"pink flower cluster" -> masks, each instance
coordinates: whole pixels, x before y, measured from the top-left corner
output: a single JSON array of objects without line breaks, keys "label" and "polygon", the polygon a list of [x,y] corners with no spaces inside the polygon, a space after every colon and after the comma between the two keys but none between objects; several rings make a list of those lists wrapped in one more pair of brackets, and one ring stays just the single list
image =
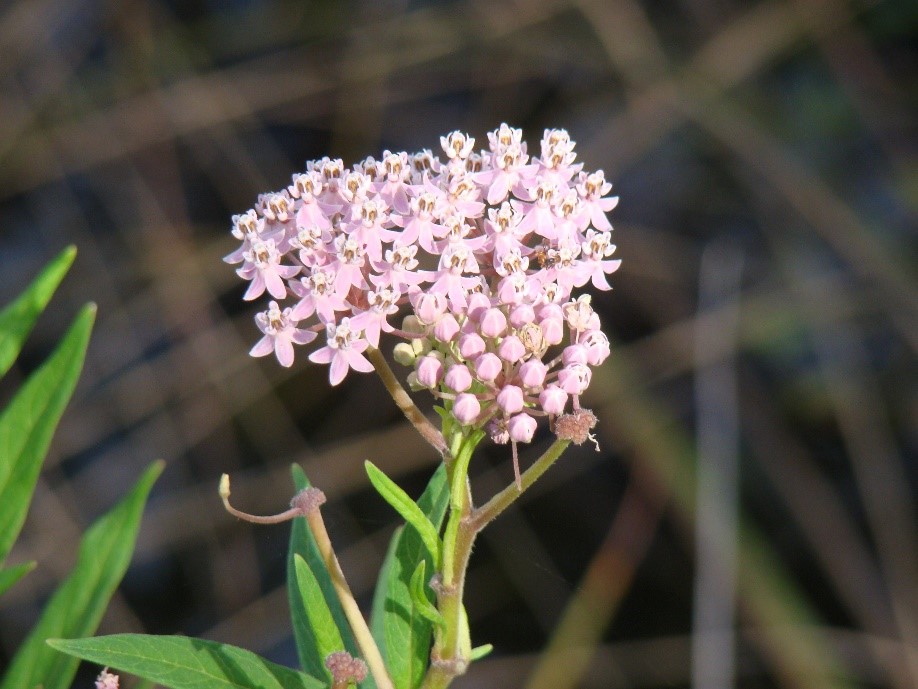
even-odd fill
[{"label": "pink flower cluster", "polygon": [[[311,361],[330,365],[330,384],[339,384],[350,369],[368,373],[373,367],[363,352],[379,345],[382,332],[406,340],[396,347],[396,359],[415,368],[408,380],[416,388],[425,387],[449,404],[455,418],[465,425],[488,426],[495,441],[529,442],[536,428],[535,416],[561,414],[589,385],[592,369],[609,355],[609,343],[585,294],[574,299],[572,291],[589,283],[600,290],[610,289],[606,276],[617,269],[607,213],[618,204],[602,171],[587,174],[575,160],[574,144],[565,130],[545,130],[539,157],[530,158],[521,131],[503,124],[488,135],[488,150],[474,151],[475,139],[456,131],[440,139],[445,161],[427,150],[415,154],[384,152],[380,161],[369,157],[348,170],[339,159],[310,162],[285,190],[261,195],[255,208],[234,217],[232,232],[242,246],[225,258],[250,285],[244,298],[252,301],[267,292],[273,299],[255,321],[263,335],[250,352],[254,357],[274,353],[284,367],[293,364],[294,346],[310,344],[323,329],[326,343],[308,355]],[[388,322],[404,305],[413,311],[399,329]]]}]

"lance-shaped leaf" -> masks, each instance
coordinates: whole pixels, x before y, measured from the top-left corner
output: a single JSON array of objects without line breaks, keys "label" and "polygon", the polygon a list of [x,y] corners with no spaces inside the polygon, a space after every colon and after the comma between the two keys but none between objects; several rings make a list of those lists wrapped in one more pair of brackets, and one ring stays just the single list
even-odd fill
[{"label": "lance-shaped leaf", "polygon": [[412,598],[418,612],[426,619],[430,622],[436,625],[444,625],[445,621],[442,615],[432,603],[430,598],[427,593],[427,588],[425,580],[426,576],[426,560],[421,560],[418,564],[411,578],[409,585]]},{"label": "lance-shaped leaf", "polygon": [[[317,579],[303,558],[299,554],[294,554],[296,581],[299,589],[301,602],[314,638],[317,653],[320,658],[326,658],[331,654],[345,649],[341,633],[336,624]],[[331,673],[324,669],[328,680],[332,679]]]},{"label": "lance-shaped leaf", "polygon": [[70,686],[79,662],[46,646],[47,638],[83,636],[94,633],[131,559],[142,514],[150,489],[165,465],[160,460],[149,467],[130,493],[110,511],[98,519],[85,534],[80,545],[77,564],[46,605],[38,622],[15,655],[7,673],[0,684],[0,689],[20,689],[40,686],[44,689],[66,689]]},{"label": "lance-shaped leaf", "polygon": [[[416,529],[410,524],[396,531],[390,544],[375,590],[370,628],[380,648],[394,683],[397,689],[412,689],[420,684],[426,669],[432,640],[433,625],[418,611],[411,593],[410,582],[419,562],[423,560],[434,570],[429,550]],[[447,483],[445,468],[441,463],[417,504],[436,529],[442,523],[449,501],[449,487]]]},{"label": "lance-shaped leaf", "polygon": [[327,682],[270,662],[250,651],[217,642],[180,636],[161,636],[138,634],[119,634],[92,638],[67,640],[61,639],[49,640],[49,644],[60,651],[124,672],[139,676],[171,689],[327,689]]},{"label": "lance-shaped leaf", "polygon": [[[315,580],[344,643],[344,649],[356,657],[359,653],[340,603],[321,555],[304,518],[297,517],[292,524],[288,554],[287,578],[288,594],[294,636],[301,668],[312,676],[325,677],[327,671],[324,664],[325,657],[321,651],[298,585],[296,566],[296,556],[301,557],[308,567]],[[297,492],[310,487],[310,482],[301,468],[294,464],[290,469]],[[369,676],[361,685],[362,689],[375,689],[375,682]]]},{"label": "lance-shaped leaf", "polygon": [[23,577],[26,574],[36,567],[36,562],[31,561],[12,567],[6,569],[0,570],[0,596],[4,593]]},{"label": "lance-shaped leaf", "polygon": [[17,357],[26,338],[33,327],[38,317],[42,313],[73,262],[77,250],[71,245],[50,262],[17,299],[0,311],[0,378],[8,371]]},{"label": "lance-shaped leaf", "polygon": [[81,311],[57,348],[42,366],[32,374],[0,416],[0,564],[4,560],[21,530],[42,464],[58,422],[77,382],[82,367],[95,313],[95,306],[87,305]]},{"label": "lance-shaped leaf", "polygon": [[433,560],[435,568],[439,563],[441,547],[437,529],[422,509],[396,484],[374,465],[366,460],[365,466],[369,479],[380,495],[417,531]]}]

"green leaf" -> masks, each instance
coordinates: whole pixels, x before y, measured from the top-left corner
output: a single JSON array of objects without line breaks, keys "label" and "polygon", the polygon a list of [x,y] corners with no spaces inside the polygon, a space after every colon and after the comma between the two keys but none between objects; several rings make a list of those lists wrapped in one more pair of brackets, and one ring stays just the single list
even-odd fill
[{"label": "green leaf", "polygon": [[6,569],[0,570],[0,596],[4,593],[22,578],[26,574],[35,568],[37,562],[31,561]]},{"label": "green leaf", "polygon": [[[294,554],[296,578],[303,607],[306,613],[315,641],[316,649],[320,658],[326,658],[332,653],[345,650],[343,639],[326,601],[318,581],[303,558],[299,554]],[[331,673],[324,669],[328,680],[332,679]]]},{"label": "green leaf", "polygon": [[24,342],[39,316],[43,311],[73,262],[77,250],[71,245],[50,262],[17,299],[0,311],[0,378],[8,371],[18,355]]},{"label": "green leaf", "polygon": [[437,529],[424,512],[403,490],[374,465],[370,461],[366,461],[365,466],[369,479],[380,495],[411,525],[416,529],[433,560],[435,567],[439,564],[439,560],[441,548]]},{"label": "green leaf", "polygon": [[51,637],[85,636],[94,632],[131,559],[142,514],[149,491],[165,465],[159,460],[148,468],[129,494],[111,510],[96,521],[85,534],[80,545],[77,564],[46,605],[38,622],[21,646],[0,685],[0,689],[18,689],[41,686],[45,689],[68,689],[78,666],[78,661],[58,653],[46,645],[45,641]]},{"label": "green leaf", "polygon": [[[327,671],[324,664],[325,658],[322,654],[298,585],[296,565],[296,555],[304,560],[322,592],[323,598],[340,633],[346,650],[356,657],[359,653],[340,603],[321,555],[304,518],[297,517],[292,524],[288,554],[287,581],[291,618],[300,665],[304,671],[313,676],[324,677]],[[296,491],[304,490],[311,485],[302,468],[295,464],[290,467]],[[375,682],[369,677],[362,684],[363,689],[375,689]]]},{"label": "green leaf", "polygon": [[42,464],[55,429],[75,386],[82,367],[95,313],[94,305],[87,305],[81,311],[57,348],[42,366],[32,374],[0,416],[0,564],[6,558],[22,527]]},{"label": "green leaf", "polygon": [[427,586],[425,581],[426,567],[426,560],[421,560],[418,564],[413,574],[409,583],[412,599],[418,612],[426,619],[433,624],[441,626],[445,624],[444,618],[431,601],[433,597],[429,597],[426,591]]},{"label": "green leaf", "polygon": [[93,638],[67,640],[53,639],[47,642],[58,650],[95,663],[145,678],[171,689],[327,689],[327,682],[270,662],[250,651],[217,642],[180,636],[161,636],[138,634],[120,634]]},{"label": "green leaf", "polygon": [[[427,667],[432,638],[433,626],[417,609],[410,591],[410,582],[419,561],[425,561],[434,570],[429,550],[416,529],[409,524],[396,531],[390,544],[375,590],[371,620],[371,629],[397,689],[412,689],[420,684]],[[441,463],[417,504],[427,518],[436,528],[442,523],[449,501],[449,493],[445,468]]]},{"label": "green leaf", "polygon": [[483,658],[490,654],[494,648],[492,644],[484,644],[484,645],[473,648],[470,655],[470,661],[474,662]]}]

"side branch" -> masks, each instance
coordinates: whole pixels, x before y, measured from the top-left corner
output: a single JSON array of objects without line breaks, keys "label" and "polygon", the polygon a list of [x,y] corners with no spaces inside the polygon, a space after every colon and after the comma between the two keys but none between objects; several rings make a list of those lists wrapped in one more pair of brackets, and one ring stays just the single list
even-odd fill
[{"label": "side branch", "polygon": [[390,395],[398,407],[423,438],[430,444],[443,456],[448,455],[448,446],[441,432],[429,421],[415,404],[398,380],[385,358],[378,349],[370,347],[365,352]]},{"label": "side branch", "polygon": [[503,512],[555,462],[572,441],[568,439],[557,438],[553,443],[528,469],[521,474],[519,484],[513,483],[492,497],[487,503],[472,511],[470,518],[471,523],[475,531],[479,531]]}]

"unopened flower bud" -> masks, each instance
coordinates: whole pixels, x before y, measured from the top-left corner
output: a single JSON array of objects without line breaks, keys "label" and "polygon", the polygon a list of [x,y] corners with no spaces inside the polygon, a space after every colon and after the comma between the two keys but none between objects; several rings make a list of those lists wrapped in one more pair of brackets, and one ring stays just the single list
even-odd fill
[{"label": "unopened flower bud", "polygon": [[470,318],[474,321],[478,321],[483,313],[491,307],[491,301],[484,293],[476,292],[469,296],[466,311]]},{"label": "unopened flower bud", "polygon": [[563,319],[563,313],[562,309],[558,304],[552,303],[542,305],[538,312],[538,316],[539,320],[543,320],[547,318],[554,318]]},{"label": "unopened flower bud", "polygon": [[548,414],[556,415],[563,413],[568,399],[568,393],[556,385],[549,385],[539,394],[539,403],[543,410]]},{"label": "unopened flower bud", "polygon": [[423,292],[416,299],[414,303],[414,309],[420,323],[427,325],[435,324],[440,317],[445,313],[448,306],[447,300],[445,296],[437,293]]},{"label": "unopened flower bud", "polygon": [[448,387],[457,392],[465,392],[471,386],[472,380],[472,376],[467,366],[463,364],[453,364],[447,371],[444,382]]},{"label": "unopened flower bud", "polygon": [[459,331],[459,325],[455,318],[452,314],[447,313],[438,321],[434,327],[434,336],[441,342],[445,343],[451,341]]},{"label": "unopened flower bud", "polygon": [[453,417],[463,425],[469,425],[477,418],[481,411],[480,403],[474,394],[467,393],[463,393],[457,396],[452,408]]},{"label": "unopened flower bud", "polygon": [[443,362],[437,357],[432,354],[428,354],[419,360],[416,369],[418,381],[426,387],[433,388],[437,386],[443,377]]},{"label": "unopened flower bud", "polygon": [[511,325],[515,328],[520,328],[527,324],[532,323],[535,319],[535,314],[533,308],[527,304],[522,304],[517,306],[511,311],[509,320]]},{"label": "unopened flower bud", "polygon": [[519,370],[519,377],[524,386],[531,388],[538,388],[543,384],[547,373],[547,367],[541,360],[533,358],[522,364]]},{"label": "unopened flower bud", "polygon": [[514,414],[522,410],[524,406],[524,398],[522,390],[518,387],[514,385],[506,385],[501,389],[496,398],[497,405],[507,414]]},{"label": "unopened flower bud", "polygon": [[484,341],[477,333],[469,333],[460,337],[459,344],[459,351],[463,358],[467,360],[473,360],[483,353],[487,349]]},{"label": "unopened flower bud", "polygon": [[565,366],[568,366],[574,364],[586,364],[588,359],[588,354],[586,348],[576,343],[565,348],[562,353],[562,361]]},{"label": "unopened flower bud", "polygon": [[402,342],[395,345],[393,349],[393,357],[396,362],[404,366],[413,366],[416,359],[416,355],[413,347],[410,343]]},{"label": "unopened flower bud", "polygon": [[481,380],[487,382],[493,381],[502,371],[502,361],[494,354],[489,352],[481,355],[475,361],[475,368],[477,377]]},{"label": "unopened flower bud", "polygon": [[406,377],[406,382],[409,388],[413,392],[417,392],[428,388],[420,383],[416,372],[412,370]]},{"label": "unopened flower bud", "polygon": [[509,335],[502,340],[498,348],[498,354],[503,360],[510,363],[514,363],[520,360],[526,353],[526,349],[517,336]]},{"label": "unopened flower bud", "polygon": [[479,324],[479,331],[483,336],[493,338],[501,336],[506,331],[507,325],[507,321],[506,317],[500,309],[494,308],[490,308],[482,313]]},{"label": "unopened flower bud", "polygon": [[415,315],[407,315],[403,320],[401,329],[406,332],[419,335],[424,335],[426,332],[426,328]]},{"label": "unopened flower bud", "polygon": [[540,323],[540,325],[545,343],[549,345],[555,345],[561,343],[564,338],[564,326],[563,321],[559,318],[552,317],[543,319]]},{"label": "unopened flower bud", "polygon": [[537,427],[537,423],[535,419],[526,413],[516,415],[509,419],[508,426],[509,434],[511,439],[517,442],[527,443],[531,442]]}]

